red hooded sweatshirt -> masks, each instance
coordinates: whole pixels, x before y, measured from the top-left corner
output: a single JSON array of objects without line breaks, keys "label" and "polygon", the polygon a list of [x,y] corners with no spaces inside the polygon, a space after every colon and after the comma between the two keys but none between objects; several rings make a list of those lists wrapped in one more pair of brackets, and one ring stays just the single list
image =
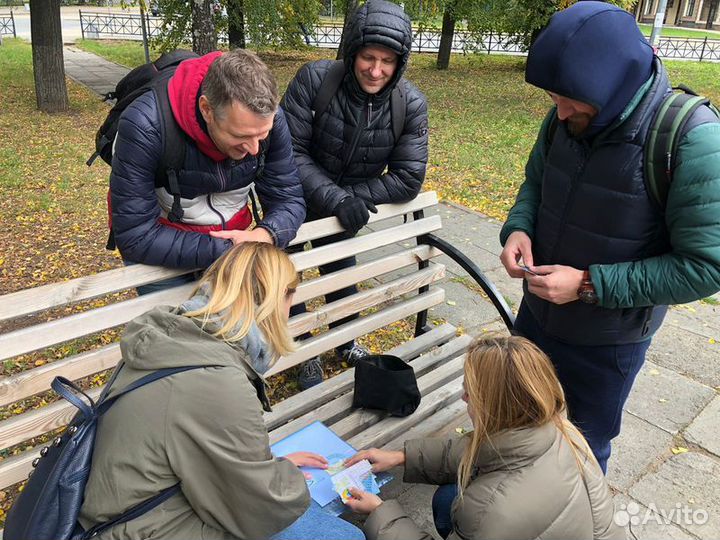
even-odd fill
[{"label": "red hooded sweatshirt", "polygon": [[194,140],[200,150],[206,155],[216,161],[222,161],[228,157],[219,151],[210,137],[202,128],[197,117],[197,99],[201,85],[211,65],[223,52],[217,51],[205,55],[199,58],[186,60],[180,64],[168,84],[168,92],[171,108],[178,124],[185,133]]}]

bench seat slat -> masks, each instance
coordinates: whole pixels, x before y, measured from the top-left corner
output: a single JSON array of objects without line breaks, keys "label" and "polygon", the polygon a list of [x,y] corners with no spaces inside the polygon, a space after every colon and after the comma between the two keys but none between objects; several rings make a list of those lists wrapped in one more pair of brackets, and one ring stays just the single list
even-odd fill
[{"label": "bench seat slat", "polygon": [[[321,421],[325,423],[334,424],[356,413],[352,408],[353,394],[348,392],[292,421],[285,424],[270,433],[270,440],[272,444],[292,434],[315,421]],[[418,388],[423,396],[439,387],[443,383],[451,379],[463,369],[464,354],[451,360],[447,361],[447,369],[429,371],[440,362],[436,359],[432,359],[432,364],[426,364],[420,370],[419,359],[411,363],[418,378]]]},{"label": "bench seat slat", "polygon": [[[353,447],[358,449],[383,446],[415,425],[420,425],[422,421],[461,398],[463,391],[462,386],[463,376],[459,377],[424,397],[419,407],[413,414],[404,418],[388,417],[346,441]],[[330,426],[340,437],[344,436],[337,432],[334,426]]]},{"label": "bench seat slat", "polygon": [[[354,370],[347,370],[320,384],[288,398],[273,406],[273,411],[265,414],[264,418],[268,430],[272,430],[286,422],[302,415],[342,393],[350,390],[354,383]],[[386,352],[408,361],[422,354],[426,351],[449,340],[455,335],[456,329],[450,324],[446,323],[418,337],[404,343]]]},{"label": "bench seat slat", "polygon": [[[462,375],[463,371],[464,353],[437,367],[419,379],[418,384],[422,397],[421,404],[426,400],[426,396],[445,384]],[[353,437],[388,416],[384,412],[368,409],[355,409],[331,425],[332,429],[346,439]]]},{"label": "bench seat slat", "polygon": [[382,447],[388,450],[400,450],[404,449],[404,443],[409,440],[426,438],[430,437],[435,438],[441,438],[458,437],[454,430],[458,427],[468,427],[470,420],[467,414],[467,404],[460,399],[451,403],[420,423],[398,437],[392,440],[387,444]]},{"label": "bench seat slat", "polygon": [[[422,294],[373,314],[359,319],[315,338],[305,341],[293,355],[289,362],[300,362],[317,354],[314,350],[317,346],[317,342],[342,344],[349,340],[374,330],[418,311],[417,306],[431,306],[443,300],[445,294],[441,289]],[[65,425],[70,421],[76,410],[70,403],[62,401],[31,411],[19,415],[0,423],[0,439],[5,448]],[[288,363],[288,358],[281,358],[270,371],[279,372],[278,365],[285,360],[286,368],[296,363]],[[4,465],[0,461],[0,472]],[[99,393],[100,389],[92,389]]]}]

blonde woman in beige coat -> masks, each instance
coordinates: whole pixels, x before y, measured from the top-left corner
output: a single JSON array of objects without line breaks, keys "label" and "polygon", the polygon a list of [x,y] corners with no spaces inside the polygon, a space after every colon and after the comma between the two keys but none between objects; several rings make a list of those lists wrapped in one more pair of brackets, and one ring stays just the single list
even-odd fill
[{"label": "blonde woman in beige coat", "polygon": [[[456,484],[458,493],[450,509],[437,509],[436,524],[446,521],[449,525],[444,535],[450,540],[508,539],[514,540],[547,538],[556,540],[623,539],[626,532],[613,522],[613,502],[603,475],[583,437],[567,419],[564,395],[550,361],[533,343],[521,337],[478,339],[469,349],[465,365],[464,396],[474,431],[462,437],[449,440],[431,439],[407,441],[403,451],[364,450],[349,460],[349,465],[361,459],[370,459],[374,471],[383,471],[399,465],[405,465],[404,482],[444,485]],[[429,540],[433,537],[414,523],[395,500],[384,502],[377,496],[359,490],[347,504],[357,513],[370,514],[363,528],[369,540]]]},{"label": "blonde woman in beige coat", "polygon": [[360,529],[322,511],[310,497],[301,466],[326,467],[325,457],[303,451],[280,458],[272,456],[262,413],[268,406],[262,375],[280,356],[294,349],[287,325],[289,310],[297,280],[296,270],[286,254],[272,245],[252,242],[235,246],[213,264],[204,275],[195,294],[179,308],[165,306],[154,309],[130,322],[121,341],[122,362],[110,383],[110,396],[146,374],[165,368],[196,366],[200,368],[165,377],[123,396],[100,420],[80,521],[85,530],[116,517],[141,502],[179,483],[181,491],[141,516],[111,528],[98,536],[99,540],[142,539],[165,540],[254,540],[363,539]]}]

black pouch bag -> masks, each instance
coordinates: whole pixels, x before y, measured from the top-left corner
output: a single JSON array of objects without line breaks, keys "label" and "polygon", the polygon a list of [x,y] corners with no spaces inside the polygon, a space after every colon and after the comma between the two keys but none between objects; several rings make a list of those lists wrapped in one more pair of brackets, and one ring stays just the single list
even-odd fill
[{"label": "black pouch bag", "polygon": [[403,417],[412,414],[420,404],[421,398],[414,371],[408,364],[398,357],[389,355],[369,355],[357,361],[355,368],[355,381],[353,401],[353,407],[360,407],[384,410],[394,416]]}]

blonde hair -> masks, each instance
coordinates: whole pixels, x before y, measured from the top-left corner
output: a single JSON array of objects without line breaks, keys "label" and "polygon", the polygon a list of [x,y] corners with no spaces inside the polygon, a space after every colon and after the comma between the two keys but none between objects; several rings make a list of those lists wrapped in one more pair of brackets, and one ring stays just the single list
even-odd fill
[{"label": "blonde hair", "polygon": [[553,422],[570,446],[582,474],[584,470],[584,462],[592,456],[586,441],[577,429],[567,420],[565,396],[550,359],[534,344],[524,337],[500,337],[478,338],[469,347],[464,370],[467,399],[475,430],[467,435],[471,439],[461,459],[458,472],[459,495],[469,485],[481,445],[488,443],[493,436],[505,430],[544,425]]},{"label": "blonde hair", "polygon": [[196,289],[208,288],[210,295],[208,303],[200,309],[186,312],[185,316],[202,319],[204,325],[209,321],[220,322],[220,327],[213,335],[231,343],[240,340],[248,334],[253,322],[257,324],[274,353],[273,364],[278,357],[294,350],[295,346],[288,329],[285,305],[287,295],[292,294],[299,280],[293,264],[286,253],[268,243],[247,242],[233,247],[211,265],[200,280]]}]

